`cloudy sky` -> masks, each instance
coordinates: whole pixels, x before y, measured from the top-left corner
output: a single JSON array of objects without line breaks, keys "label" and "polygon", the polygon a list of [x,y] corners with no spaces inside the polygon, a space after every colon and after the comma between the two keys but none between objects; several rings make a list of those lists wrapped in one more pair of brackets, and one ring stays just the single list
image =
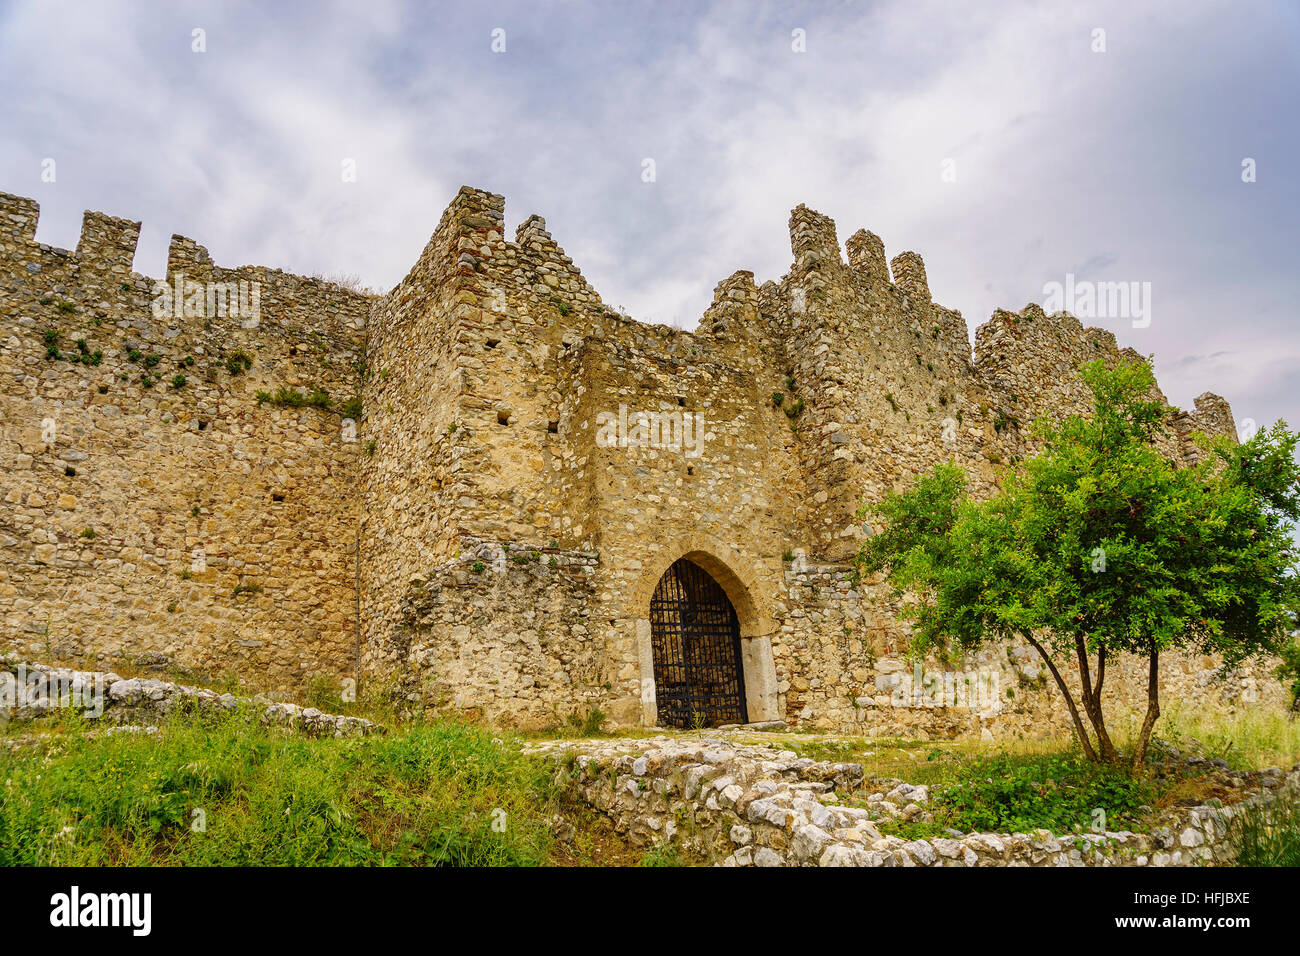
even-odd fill
[{"label": "cloudy sky", "polygon": [[[144,221],[136,270],[161,276],[172,232],[200,241],[221,265],[262,264],[308,274],[352,274],[385,291],[404,276],[461,183],[506,194],[508,228],[537,212],[608,302],[643,320],[694,326],[718,280],[743,267],[763,281],[789,269],[788,211],[802,201],[837,220],[841,242],[861,226],[881,234],[889,256],[910,248],[924,256],[935,300],[962,311],[972,329],[998,307],[1019,309],[1056,280],[1150,282],[1150,325],[1134,329],[1132,318],[1091,319],[1143,353],[1154,353],[1165,393],[1183,407],[1205,389],[1227,396],[1238,419],[1300,421],[1300,3],[1042,3],[899,2],[387,3],[42,3],[0,3],[0,189],[41,201],[40,241],[73,248],[86,207]],[[1254,160],[1255,182],[1243,182],[1244,160]],[[41,179],[47,159],[55,160],[55,182]],[[344,161],[355,162],[355,182],[344,182]]]}]

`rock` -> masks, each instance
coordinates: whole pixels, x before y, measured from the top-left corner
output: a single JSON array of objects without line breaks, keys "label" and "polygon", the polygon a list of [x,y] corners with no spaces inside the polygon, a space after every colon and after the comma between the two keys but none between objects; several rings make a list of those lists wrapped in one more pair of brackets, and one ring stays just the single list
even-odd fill
[{"label": "rock", "polygon": [[791,850],[796,860],[805,861],[813,861],[818,859],[826,846],[833,842],[833,837],[821,828],[811,824],[807,824],[796,828]]},{"label": "rock", "polygon": [[917,786],[904,783],[895,787],[885,794],[885,799],[895,804],[916,803],[925,803],[929,800],[928,787],[923,785]]},{"label": "rock", "polygon": [[822,867],[858,867],[877,866],[881,865],[881,854],[858,847],[851,847],[840,844],[833,844],[825,849],[818,861],[818,865]]},{"label": "rock", "polygon": [[907,844],[904,848],[913,859],[919,864],[927,866],[933,865],[938,858],[934,847],[929,843],[923,840],[916,840]]}]

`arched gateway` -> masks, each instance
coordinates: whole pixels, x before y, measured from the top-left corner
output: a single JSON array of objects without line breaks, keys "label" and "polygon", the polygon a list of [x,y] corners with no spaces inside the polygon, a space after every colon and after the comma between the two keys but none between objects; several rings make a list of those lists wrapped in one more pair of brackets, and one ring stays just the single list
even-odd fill
[{"label": "arched gateway", "polygon": [[700,566],[684,558],[674,561],[657,584],[650,603],[650,617],[655,688],[659,723],[679,727],[704,726],[748,722],[739,623],[736,611],[723,588]]}]

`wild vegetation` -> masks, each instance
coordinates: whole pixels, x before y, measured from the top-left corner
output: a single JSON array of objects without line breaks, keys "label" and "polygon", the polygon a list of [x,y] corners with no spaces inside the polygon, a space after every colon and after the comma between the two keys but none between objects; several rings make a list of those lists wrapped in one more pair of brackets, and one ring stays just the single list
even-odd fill
[{"label": "wild vegetation", "polygon": [[[854,562],[858,574],[885,572],[898,593],[911,592],[920,599],[902,612],[915,623],[912,653],[968,651],[991,641],[1023,640],[1036,649],[1069,709],[1079,746],[1090,760],[1114,763],[1120,760],[1103,707],[1107,661],[1128,653],[1147,659],[1147,710],[1128,759],[1133,770],[1142,767],[1159,712],[1160,653],[1177,648],[1218,655],[1227,669],[1250,657],[1266,658],[1281,651],[1300,604],[1300,565],[1293,538],[1300,511],[1300,467],[1294,458],[1299,437],[1280,422],[1242,444],[1205,442],[1200,463],[1179,469],[1157,447],[1170,411],[1156,398],[1150,365],[1139,361],[1108,368],[1099,360],[1082,371],[1095,399],[1092,415],[1036,424],[1043,451],[1006,475],[1001,492],[983,503],[968,499],[963,472],[953,463],[939,466],[862,516],[876,516],[882,529],[866,541]],[[1077,674],[1078,699],[1057,665],[1073,657]]]},{"label": "wild vegetation", "polygon": [[544,767],[489,729],[451,721],[417,725],[387,736],[315,740],[292,736],[236,717],[190,724],[172,723],[151,734],[124,732],[105,734],[68,719],[33,746],[0,747],[0,865],[539,865],[551,859],[553,839],[550,821],[562,798]]}]

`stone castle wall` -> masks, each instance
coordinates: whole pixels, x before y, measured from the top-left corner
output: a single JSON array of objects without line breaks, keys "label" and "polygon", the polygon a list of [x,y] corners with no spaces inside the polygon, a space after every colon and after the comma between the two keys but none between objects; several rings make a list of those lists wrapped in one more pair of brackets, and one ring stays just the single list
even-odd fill
[{"label": "stone castle wall", "polygon": [[[848,562],[864,532],[856,512],[935,463],[953,459],[969,473],[975,494],[991,494],[1005,469],[1032,450],[1023,434],[1034,417],[1088,408],[1077,368],[1091,358],[1125,359],[1112,334],[1030,306],[981,325],[972,353],[962,315],[932,302],[922,258],[908,251],[887,262],[881,239],[861,229],[841,249],[832,220],[800,205],[791,215],[792,271],[760,286],[743,270],[722,281],[695,331],[639,323],[607,307],[535,215],[506,239],[504,197],[466,187],[454,198],[410,273],[382,298],[266,269],[220,270],[192,240],[173,238],[167,279],[260,282],[262,319],[254,330],[231,318],[154,319],[150,280],[129,270],[139,225],[89,212],[77,253],[36,245],[34,202],[2,196],[4,492],[14,511],[0,526],[0,614],[20,651],[60,648],[75,654],[158,653],[189,667],[249,669],[288,685],[317,673],[362,674],[418,701],[530,726],[598,708],[622,725],[656,722],[648,605],[655,586],[673,561],[689,556],[725,588],[740,618],[748,718],[880,733],[942,735],[1065,728],[1054,696],[1018,650],[960,664],[1000,674],[1002,697],[977,708],[895,706],[908,639],[885,585],[850,586]],[[1173,417],[1167,453],[1187,460],[1195,431],[1232,434],[1231,409],[1209,394]],[[332,412],[258,404],[257,393],[284,386],[364,399],[354,434]],[[1171,661],[1165,669],[1178,690],[1199,687],[1209,663]],[[66,353],[81,336],[100,365],[46,358],[50,328]],[[1238,692],[1281,694],[1243,671]],[[206,548],[207,571],[185,574],[196,547]],[[146,356],[158,355],[152,388],[141,382]],[[226,367],[237,349],[252,359],[246,372]],[[41,441],[41,422],[56,419],[56,440]],[[667,440],[641,445],[650,425]]]},{"label": "stone castle wall", "polygon": [[293,685],[309,674],[355,669],[356,487],[361,444],[345,441],[339,413],[258,405],[256,392],[316,387],[343,401],[357,392],[355,364],[362,360],[370,298],[327,283],[258,267],[219,269],[200,245],[177,235],[170,244],[167,281],[260,283],[260,319],[255,329],[236,316],[154,316],[154,280],[131,270],[140,224],[88,211],[75,252],[36,243],[37,203],[0,193],[0,469],[5,507],[0,514],[0,615],[7,645],[25,653],[110,662],[120,654],[211,672],[237,669],[264,683]]}]

